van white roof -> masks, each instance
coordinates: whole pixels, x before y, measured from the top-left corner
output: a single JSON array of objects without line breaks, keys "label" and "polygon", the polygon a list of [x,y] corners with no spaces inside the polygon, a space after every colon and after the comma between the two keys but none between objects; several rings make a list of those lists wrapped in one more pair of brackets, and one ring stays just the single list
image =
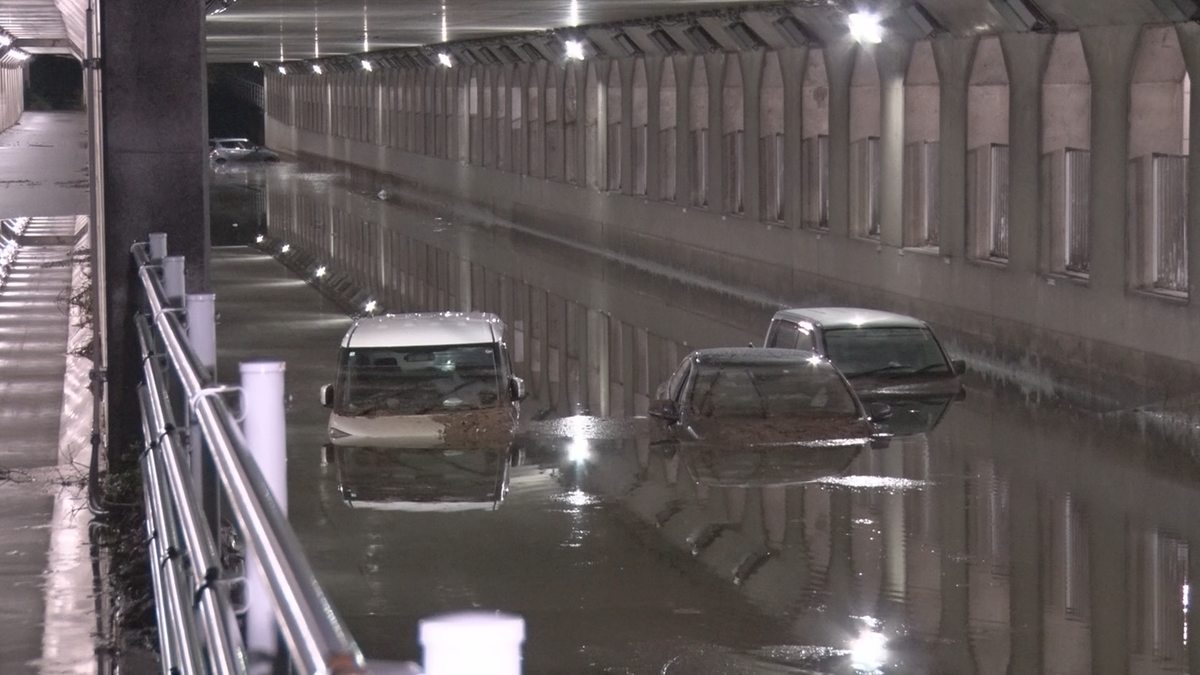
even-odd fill
[{"label": "van white roof", "polygon": [[777,319],[787,319],[793,321],[808,321],[827,329],[873,327],[907,327],[920,328],[926,326],[925,322],[910,316],[872,309],[851,307],[819,307],[817,308],[799,308],[780,310],[773,317]]},{"label": "van white roof", "polygon": [[495,314],[482,312],[445,312],[441,313],[416,313],[368,317],[357,319],[344,336],[341,344],[342,348],[357,347],[404,347],[461,344],[480,344],[502,341],[504,329],[502,321]]}]

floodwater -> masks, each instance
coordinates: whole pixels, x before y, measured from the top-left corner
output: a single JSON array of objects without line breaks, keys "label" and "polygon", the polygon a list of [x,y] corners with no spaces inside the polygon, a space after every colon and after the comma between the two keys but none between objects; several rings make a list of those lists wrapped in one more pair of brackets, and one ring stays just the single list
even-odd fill
[{"label": "floodwater", "polygon": [[[236,363],[258,358],[287,361],[290,517],[321,583],[369,659],[420,661],[416,622],[425,617],[467,608],[519,613],[526,622],[524,673],[871,673],[1035,674],[1200,672],[1197,640],[1189,638],[1189,587],[1200,558],[1189,554],[1200,506],[1200,477],[1189,448],[1077,411],[1043,407],[969,377],[967,399],[944,406],[897,406],[907,423],[891,442],[863,448],[846,463],[799,456],[668,452],[652,442],[652,422],[643,417],[651,394],[690,349],[760,340],[773,306],[625,258],[536,236],[515,224],[490,221],[406,194],[401,187],[327,168],[283,164],[235,189],[264,205],[258,232],[307,251],[330,270],[350,273],[381,307],[394,311],[486,309],[505,319],[515,368],[530,390],[518,439],[511,446],[410,451],[328,451],[317,387],[332,380],[338,340],[350,322],[335,304],[269,256],[244,246],[214,252],[222,382],[237,380]],[[245,231],[214,233],[214,241],[245,242]]]}]

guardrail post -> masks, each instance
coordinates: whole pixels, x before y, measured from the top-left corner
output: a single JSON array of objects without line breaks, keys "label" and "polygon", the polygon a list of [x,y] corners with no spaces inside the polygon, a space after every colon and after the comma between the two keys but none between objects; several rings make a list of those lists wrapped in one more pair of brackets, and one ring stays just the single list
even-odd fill
[{"label": "guardrail post", "polygon": [[[240,365],[244,420],[242,424],[248,447],[256,462],[281,512],[288,513],[284,372],[285,364],[281,362],[248,362]],[[253,551],[248,549],[246,567],[246,645],[253,664],[263,667],[272,662],[279,650],[278,630],[269,588],[259,569],[259,562],[252,559]]]},{"label": "guardrail post", "polygon": [[163,257],[163,286],[168,302],[174,306],[182,306],[185,293],[185,256],[168,256]]},{"label": "guardrail post", "polygon": [[167,255],[167,233],[154,232],[149,234],[149,258],[152,263],[160,263]]},{"label": "guardrail post", "polygon": [[[216,362],[215,293],[194,293],[187,295],[186,302],[188,339],[204,371],[200,375],[205,385],[209,385],[216,380]],[[221,528],[221,490],[214,465],[203,449],[204,440],[195,416],[190,414],[192,428],[189,445],[190,463],[196,494],[200,495],[205,516],[215,539],[220,542]]]},{"label": "guardrail post", "polygon": [[474,675],[520,675],[522,655],[521,651],[525,636],[524,620],[519,616],[494,612],[471,611],[438,616],[421,620],[419,624],[419,639],[423,646],[425,675],[459,675],[467,673]]}]

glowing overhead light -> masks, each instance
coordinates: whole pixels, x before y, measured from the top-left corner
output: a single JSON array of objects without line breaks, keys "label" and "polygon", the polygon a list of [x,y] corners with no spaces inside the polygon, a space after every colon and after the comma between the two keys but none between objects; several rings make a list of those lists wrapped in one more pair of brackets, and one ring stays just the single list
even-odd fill
[{"label": "glowing overhead light", "polygon": [[319,75],[323,73],[321,66],[318,64],[312,64],[312,69],[314,73]]},{"label": "glowing overhead light", "polygon": [[582,42],[574,40],[570,40],[565,43],[566,51],[566,55],[568,59],[583,60],[585,57],[584,48]]},{"label": "glowing overhead light", "polygon": [[264,235],[261,235],[261,234],[256,236],[256,240],[255,238],[256,243],[262,243],[265,239]]},{"label": "glowing overhead light", "polygon": [[813,355],[806,360],[812,365],[820,365],[822,362],[821,356]]},{"label": "glowing overhead light", "polygon": [[327,269],[325,265],[321,265],[316,269],[314,274],[316,278],[320,279],[327,275]]},{"label": "glowing overhead light", "polygon": [[448,53],[443,52],[438,54],[438,59],[440,64],[446,67],[453,67],[453,61],[451,57]]},{"label": "glowing overhead light", "polygon": [[281,248],[281,252],[284,253],[288,253],[291,249],[290,244],[285,243]]},{"label": "glowing overhead light", "polygon": [[848,18],[849,28],[851,36],[860,43],[879,44],[882,40],[883,29],[878,15],[870,13],[851,13]]},{"label": "glowing overhead light", "polygon": [[280,74],[286,74],[286,70],[285,66],[281,65],[280,64],[277,69]]},{"label": "glowing overhead light", "polygon": [[257,67],[261,67],[260,63],[258,60],[254,60],[253,62],[253,66],[257,68]]},{"label": "glowing overhead light", "polygon": [[0,47],[6,47],[11,45],[13,41],[12,37],[6,34],[0,33]]},{"label": "glowing overhead light", "polygon": [[369,300],[364,306],[364,311],[368,313],[373,313],[376,309],[378,305],[375,300]]},{"label": "glowing overhead light", "polygon": [[590,457],[590,447],[589,443],[586,439],[576,438],[570,441],[567,450],[568,459],[573,462],[578,463],[587,461]]},{"label": "glowing overhead light", "polygon": [[370,61],[364,58],[361,62],[361,66],[363,70],[369,72],[373,71],[373,67]]},{"label": "glowing overhead light", "polygon": [[29,54],[18,49],[13,48],[7,53],[19,61],[23,61],[29,58],[30,56]]}]

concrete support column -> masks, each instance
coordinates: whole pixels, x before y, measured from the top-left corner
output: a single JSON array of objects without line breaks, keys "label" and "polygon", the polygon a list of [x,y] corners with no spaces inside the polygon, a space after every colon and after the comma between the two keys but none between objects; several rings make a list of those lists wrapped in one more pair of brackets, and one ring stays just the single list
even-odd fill
[{"label": "concrete support column", "polygon": [[802,194],[802,172],[801,149],[803,133],[802,100],[803,96],[804,76],[808,59],[808,47],[781,50],[778,56],[783,77],[784,95],[784,147],[785,157],[783,165],[784,177],[784,217],[786,226],[793,229],[801,229]]},{"label": "concrete support column", "polygon": [[691,207],[691,158],[690,145],[691,123],[691,86],[693,70],[693,58],[702,58],[685,55],[674,56],[676,88],[676,107],[677,115],[676,138],[676,204]]},{"label": "concrete support column", "polygon": [[764,50],[743,51],[739,55],[743,87],[744,140],[743,191],[744,212],[747,217],[757,220],[763,219],[761,200],[761,139],[762,77],[765,54]]},{"label": "concrete support column", "polygon": [[138,344],[132,328],[140,286],[129,247],[136,242],[146,240],[150,231],[167,232],[172,254],[185,256],[187,287],[190,292],[208,291],[209,241],[207,185],[207,115],[204,4],[201,0],[184,0],[167,12],[149,12],[139,3],[113,1],[101,3],[103,70],[103,114],[105,255],[107,270],[107,312],[109,400],[109,446],[121,460],[140,436],[137,390],[140,374]]},{"label": "concrete support column", "polygon": [[708,138],[709,152],[708,161],[707,202],[711,210],[723,213],[729,210],[724,202],[724,184],[725,162],[723,137],[724,129],[725,65],[727,57],[723,52],[703,55],[708,78],[708,95],[709,127]]},{"label": "concrete support column", "polygon": [[1009,79],[1009,270],[1036,274],[1039,270],[1039,237],[1041,218],[1041,183],[1040,176],[1042,121],[1042,83],[1054,36],[1043,33],[1003,33],[1000,37]]},{"label": "concrete support column", "polygon": [[1091,107],[1091,152],[1089,241],[1090,245],[1090,285],[1106,293],[1122,293],[1132,276],[1127,254],[1127,193],[1129,149],[1129,116],[1132,69],[1142,28],[1136,26],[1106,26],[1081,29],[1080,34],[1092,84]]},{"label": "concrete support column", "polygon": [[1043,672],[1044,613],[1042,547],[1045,528],[1042,512],[1042,498],[1039,484],[1031,479],[1010,482],[1009,517],[1010,564],[1009,585],[1010,596],[1009,607],[1011,634],[1010,658],[1007,670],[1008,675]]},{"label": "concrete support column", "polygon": [[[1200,157],[1200,87],[1192,86],[1188,105],[1190,110],[1189,123],[1188,203],[1187,240],[1188,274],[1188,297],[1194,299],[1200,298],[1200,165],[1196,165]],[[1182,23],[1175,26],[1188,72],[1200,75],[1200,24],[1192,23]],[[1192,312],[1200,312],[1195,302],[1189,305]],[[1198,77],[1191,77],[1192,82],[1196,81]]]},{"label": "concrete support column", "polygon": [[829,91],[829,233],[841,237],[848,237],[850,232],[849,217],[850,186],[849,181],[850,146],[850,87],[858,49],[857,43],[845,39],[830,43],[825,49],[825,61]]},{"label": "concrete support column", "polygon": [[[561,180],[565,175],[564,167],[565,163],[565,86],[567,74],[566,68],[551,63],[547,68],[543,89],[543,99],[549,107],[550,85],[554,85],[553,96],[556,115],[555,125],[553,129],[547,127],[544,140],[544,157],[547,177],[558,176]],[[548,152],[551,145],[558,150],[554,153]]]},{"label": "concrete support column", "polygon": [[903,200],[905,121],[905,81],[913,47],[912,42],[904,39],[889,39],[875,47],[875,59],[880,85],[880,241],[885,246],[899,248],[903,247]]},{"label": "concrete support column", "polygon": [[939,247],[941,255],[947,257],[965,257],[967,219],[966,182],[968,113],[968,86],[978,39],[974,37],[958,38],[947,36],[934,41],[933,46],[940,87],[939,170]]},{"label": "concrete support column", "polygon": [[938,521],[940,526],[941,556],[941,609],[939,633],[939,645],[935,650],[936,672],[972,675],[978,672],[970,634],[970,605],[968,523],[969,502],[965,477],[969,472],[966,462],[957,451],[951,451],[937,458],[938,474],[945,476],[938,499]]},{"label": "concrete support column", "polygon": [[659,145],[662,127],[661,122],[661,94],[663,58],[656,56],[646,56],[644,63],[647,87],[647,137],[646,178],[647,184],[646,197],[654,199],[662,199],[662,169],[660,165],[661,149]]}]

